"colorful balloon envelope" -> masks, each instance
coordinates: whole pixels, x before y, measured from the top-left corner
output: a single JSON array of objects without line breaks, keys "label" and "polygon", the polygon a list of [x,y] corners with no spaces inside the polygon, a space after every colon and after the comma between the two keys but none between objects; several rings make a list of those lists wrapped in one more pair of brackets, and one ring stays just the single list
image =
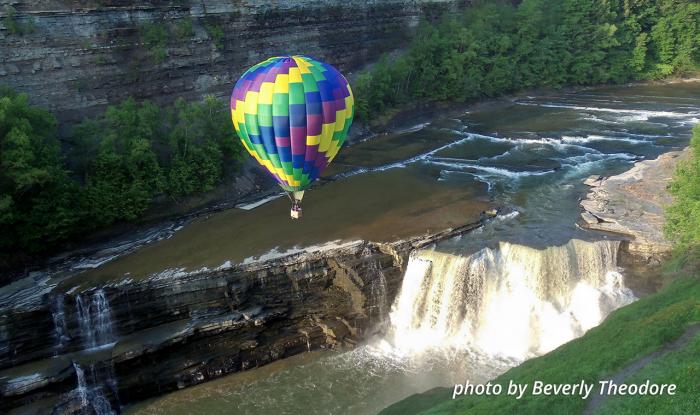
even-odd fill
[{"label": "colorful balloon envelope", "polygon": [[345,140],[354,115],[354,101],[352,91],[347,81],[333,66],[310,57],[294,55],[270,58],[252,67],[243,74],[234,87],[231,97],[231,111],[234,127],[245,148],[276,180],[284,190],[293,195],[296,200],[300,200],[303,193],[337,155]]}]

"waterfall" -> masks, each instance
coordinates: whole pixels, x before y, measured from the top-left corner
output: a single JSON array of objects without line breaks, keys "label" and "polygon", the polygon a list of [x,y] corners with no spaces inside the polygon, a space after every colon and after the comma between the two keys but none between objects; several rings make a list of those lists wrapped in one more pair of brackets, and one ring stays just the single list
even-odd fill
[{"label": "waterfall", "polygon": [[[77,386],[73,393],[80,399],[80,408],[87,409],[89,413],[93,413],[97,415],[110,415],[114,414],[111,403],[103,392],[103,388],[98,385],[97,381],[99,376],[95,365],[90,365],[90,376],[86,376],[86,374],[82,367],[77,362],[73,362],[73,366],[76,374],[77,382]],[[110,369],[105,384],[111,388],[113,392],[116,392],[112,374]]]},{"label": "waterfall", "polygon": [[448,347],[479,350],[488,354],[510,358],[523,359],[549,351],[574,338],[600,323],[610,311],[634,301],[634,296],[626,287],[617,265],[618,241],[589,242],[571,239],[567,244],[540,250],[502,241],[495,249],[485,248],[471,255],[463,256],[430,250],[413,252],[409,260],[400,292],[392,308],[390,316],[393,347],[414,352],[432,348]]},{"label": "waterfall", "polygon": [[370,284],[370,296],[369,317],[370,323],[379,324],[383,324],[388,314],[388,307],[386,278],[379,263],[375,260],[371,260],[367,265],[368,275],[372,276],[372,280]]},{"label": "waterfall", "polygon": [[77,386],[76,391],[81,401],[81,406],[85,408],[88,404],[87,391],[88,391],[86,382],[84,372],[78,363],[73,362],[73,366],[76,373],[77,381]]},{"label": "waterfall", "polygon": [[114,341],[113,327],[111,310],[103,289],[97,289],[89,298],[85,298],[80,294],[76,295],[76,304],[77,316],[83,342],[86,348],[92,348],[105,345]]},{"label": "waterfall", "polygon": [[64,302],[65,298],[64,295],[58,295],[52,299],[50,307],[51,307],[52,318],[54,325],[54,339],[55,343],[54,352],[54,356],[58,356],[65,346],[69,338],[65,318],[65,307]]}]

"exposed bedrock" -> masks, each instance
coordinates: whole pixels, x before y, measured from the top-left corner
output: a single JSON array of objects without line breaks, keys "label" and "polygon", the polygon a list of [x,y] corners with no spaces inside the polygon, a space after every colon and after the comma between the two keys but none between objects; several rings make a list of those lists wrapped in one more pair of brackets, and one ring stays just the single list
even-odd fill
[{"label": "exposed bedrock", "polygon": [[656,291],[661,283],[658,275],[660,263],[670,254],[672,246],[664,234],[665,217],[664,210],[674,201],[667,188],[671,181],[678,162],[690,156],[690,150],[667,152],[656,159],[637,162],[631,169],[621,174],[609,177],[591,176],[584,183],[592,188],[580,204],[583,209],[580,222],[583,227],[625,236],[620,249],[620,265],[638,280],[640,294]]},{"label": "exposed bedrock", "polygon": [[75,289],[62,293],[55,289],[35,300],[4,306],[0,318],[0,412],[35,402],[65,412],[83,400],[85,393],[92,394],[91,404],[107,401],[124,404],[202,382],[229,373],[252,368],[305,351],[350,346],[380,329],[399,288],[409,253],[414,249],[481,226],[477,223],[430,236],[387,244],[357,241],[322,250],[310,251],[250,264],[189,273],[178,271],[160,273],[142,281],[124,281],[100,287]]},{"label": "exposed bedrock", "polygon": [[585,198],[581,201],[583,226],[587,228],[625,235],[631,238],[624,248],[631,254],[646,259],[663,256],[671,249],[671,245],[664,235],[664,210],[673,202],[673,198],[667,190],[678,162],[686,158],[691,154],[687,147],[684,151],[674,151],[663,154],[656,159],[637,162],[632,169],[618,175],[609,177],[591,176],[584,182],[592,188]]},{"label": "exposed bedrock", "polygon": [[333,1],[328,0],[272,1],[189,0],[181,1],[152,0],[144,1],[13,0],[0,2],[0,15],[9,16],[0,20],[0,84],[7,84],[19,91],[29,93],[34,103],[55,111],[62,120],[73,121],[129,97],[154,99],[160,103],[168,103],[179,97],[198,100],[205,93],[227,98],[237,77],[248,67],[268,57],[283,54],[309,54],[328,61],[347,73],[375,60],[381,53],[401,47],[408,41],[409,35],[422,17],[432,18],[443,12],[462,8],[466,1],[442,0]]}]

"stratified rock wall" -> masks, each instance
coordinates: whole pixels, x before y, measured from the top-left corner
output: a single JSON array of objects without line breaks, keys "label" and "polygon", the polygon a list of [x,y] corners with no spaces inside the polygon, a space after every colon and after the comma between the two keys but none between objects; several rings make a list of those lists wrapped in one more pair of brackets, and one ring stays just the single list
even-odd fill
[{"label": "stratified rock wall", "polygon": [[[118,381],[118,396],[122,404],[202,382],[224,374],[256,367],[304,351],[353,345],[386,317],[378,314],[380,308],[385,314],[399,287],[402,274],[399,259],[390,248],[364,242],[356,242],[323,252],[308,253],[252,265],[186,274],[176,271],[160,274],[142,282],[129,282],[60,295],[47,295],[41,305],[4,311],[0,323],[0,336],[3,340],[0,357],[0,383],[0,412],[48,396],[57,396],[75,387],[73,361],[85,367],[96,362],[112,367],[112,374]],[[98,310],[97,297],[104,299],[105,310]],[[110,321],[99,321],[103,311]],[[92,351],[82,351],[92,345]]]},{"label": "stratified rock wall", "polygon": [[354,345],[385,326],[390,308],[398,292],[409,255],[413,250],[475,229],[488,219],[489,214],[480,221],[431,235],[390,243],[358,241],[306,251],[247,264],[227,265],[215,270],[204,269],[196,271],[167,270],[140,281],[123,280],[99,287],[49,287],[37,280],[34,294],[30,281],[18,281],[29,290],[6,298],[8,302],[0,303],[0,412],[32,403],[65,412],[82,401],[74,392],[77,384],[95,385],[114,405],[132,402],[206,381],[229,373],[248,369],[306,351]]},{"label": "stratified rock wall", "polygon": [[0,83],[30,94],[34,103],[55,111],[62,120],[75,120],[130,97],[154,99],[163,104],[180,97],[190,100],[201,98],[205,93],[227,98],[238,76],[248,67],[268,57],[283,54],[309,54],[328,61],[347,73],[376,59],[381,53],[398,48],[406,43],[412,30],[423,16],[431,18],[445,11],[456,11],[466,1],[448,0],[387,0],[363,1],[301,0],[297,1],[181,0],[118,1],[114,0],[2,0],[0,6],[0,61]]}]

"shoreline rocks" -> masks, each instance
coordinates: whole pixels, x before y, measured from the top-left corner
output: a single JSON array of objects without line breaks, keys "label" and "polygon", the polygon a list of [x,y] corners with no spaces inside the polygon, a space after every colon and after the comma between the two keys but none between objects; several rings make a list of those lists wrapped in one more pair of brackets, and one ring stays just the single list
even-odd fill
[{"label": "shoreline rocks", "polygon": [[613,233],[627,237],[626,250],[629,254],[648,263],[656,263],[671,251],[671,245],[664,235],[663,229],[665,224],[664,209],[674,201],[667,189],[679,161],[688,157],[691,151],[687,148],[682,151],[673,151],[660,155],[657,159],[640,161],[629,170],[618,175],[609,177],[591,176],[583,182],[592,188],[580,203],[583,210],[580,223],[583,228]]}]

